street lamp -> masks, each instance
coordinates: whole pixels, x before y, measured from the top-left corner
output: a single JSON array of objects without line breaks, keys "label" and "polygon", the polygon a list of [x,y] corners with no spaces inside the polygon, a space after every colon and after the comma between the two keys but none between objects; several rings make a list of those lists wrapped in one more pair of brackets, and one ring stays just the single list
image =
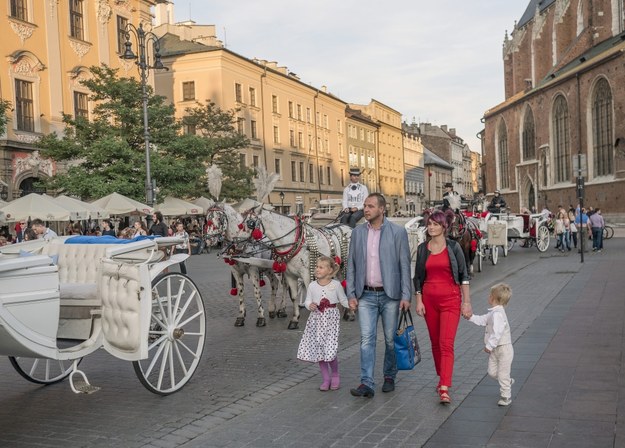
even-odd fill
[{"label": "street lamp", "polygon": [[284,201],[285,195],[283,191],[282,190],[279,194],[279,195],[281,202],[281,212],[284,213]]},{"label": "street lamp", "polygon": [[[134,60],[139,69],[141,77],[142,97],[143,107],[145,152],[146,166],[146,175],[145,188],[147,205],[154,206],[154,195],[155,183],[154,185],[151,178],[150,155],[150,140],[148,120],[147,76],[150,69],[154,69],[159,70],[163,69],[168,70],[163,64],[161,60],[159,38],[151,31],[146,32],[143,28],[143,24],[140,24],[138,28],[129,22],[126,27],[126,35],[125,50],[121,58],[125,60]],[[150,65],[148,56],[146,50],[146,43],[152,42],[154,55],[154,64]],[[138,57],[132,50],[131,34],[135,36],[137,42],[138,52]]]}]

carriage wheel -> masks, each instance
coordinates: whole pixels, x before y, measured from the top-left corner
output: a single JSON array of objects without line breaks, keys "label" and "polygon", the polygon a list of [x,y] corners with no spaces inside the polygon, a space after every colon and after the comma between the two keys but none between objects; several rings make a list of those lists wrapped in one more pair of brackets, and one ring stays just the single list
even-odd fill
[{"label": "carriage wheel", "polygon": [[205,328],[205,314],[203,301],[199,291],[191,279],[181,273],[171,272],[158,277],[153,281],[151,322],[148,337],[148,355],[147,359],[132,362],[135,372],[142,384],[153,393],[167,395],[179,390],[190,380],[198,366],[204,348]]},{"label": "carriage wheel", "polygon": [[537,230],[536,235],[536,243],[537,247],[540,252],[545,252],[549,248],[550,240],[550,235],[549,230],[546,225],[540,225]]},{"label": "carriage wheel", "polygon": [[[46,358],[37,358],[15,357],[9,356],[10,362],[16,371],[24,378],[29,381],[34,383],[47,385],[56,383],[65,379],[71,373],[74,360],[58,360]],[[83,360],[80,357],[78,364]]]},{"label": "carriage wheel", "polygon": [[482,272],[483,261],[484,255],[485,257],[486,246],[483,241],[484,240],[480,240],[480,244],[479,242],[480,247],[477,253],[477,261],[478,267],[477,265],[478,272]]},{"label": "carriage wheel", "polygon": [[516,241],[515,239],[509,239],[506,248],[506,253],[511,250],[514,246]]},{"label": "carriage wheel", "polygon": [[508,252],[511,247],[508,242],[508,244],[504,244],[502,247],[503,251],[503,256],[506,257],[508,256]]},{"label": "carriage wheel", "polygon": [[498,261],[499,249],[499,247],[497,246],[492,246],[491,249],[491,261],[493,265],[496,265]]},{"label": "carriage wheel", "polygon": [[611,239],[614,235],[614,231],[613,227],[609,226],[605,226],[603,230],[603,239],[608,240],[606,239]]}]

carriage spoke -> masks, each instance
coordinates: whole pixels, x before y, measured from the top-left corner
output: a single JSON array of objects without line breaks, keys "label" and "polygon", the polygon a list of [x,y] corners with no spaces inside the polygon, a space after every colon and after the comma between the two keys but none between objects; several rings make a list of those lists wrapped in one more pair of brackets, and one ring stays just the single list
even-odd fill
[{"label": "carriage spoke", "polygon": [[168,344],[164,345],[165,348],[165,352],[162,358],[161,364],[158,377],[157,385],[158,389],[161,389],[164,374],[166,365],[167,365],[167,360],[169,353],[170,348],[170,344]]},{"label": "carriage spoke", "polygon": [[170,373],[170,387],[172,387],[176,384],[175,378],[174,363],[174,359],[173,346],[175,346],[175,343],[174,343],[170,346],[168,354],[169,367]]},{"label": "carriage spoke", "polygon": [[172,317],[172,311],[171,296],[172,298],[171,285],[172,277],[168,277],[167,280],[166,286],[167,294],[167,308],[168,314],[167,312],[166,319],[167,321],[171,321]]},{"label": "carriage spoke", "polygon": [[152,313],[151,315],[153,320],[156,321],[157,324],[163,328],[165,328],[167,327],[159,318],[156,314]]},{"label": "carriage spoke", "polygon": [[191,321],[195,319],[197,317],[203,314],[203,310],[201,310],[199,311],[187,319],[183,322],[178,324],[177,327],[183,327]]},{"label": "carriage spoke", "polygon": [[38,364],[40,360],[39,359],[35,359],[31,368],[29,372],[30,377],[35,376],[35,372]]},{"label": "carriage spoke", "polygon": [[[163,351],[166,346],[166,344],[162,344],[158,349],[148,367],[144,372],[146,377],[149,377],[156,363],[161,355]],[[167,339],[162,339],[165,340]]]},{"label": "carriage spoke", "polygon": [[178,344],[174,344],[174,347],[178,361],[182,370],[183,370],[185,377],[188,373],[188,371],[186,366],[179,349]]},{"label": "carriage spoke", "polygon": [[180,283],[178,289],[178,294],[177,292],[174,308],[174,313],[172,316],[172,320],[175,320],[176,316],[176,310],[178,310],[179,305],[182,295],[184,292],[184,287],[186,282],[187,281],[183,278]]},{"label": "carriage spoke", "polygon": [[[159,295],[158,301],[158,305],[161,317],[161,320],[163,320],[166,322],[168,321],[167,316],[163,307],[162,300],[160,296]],[[163,327],[166,327],[165,323],[160,322]]]},{"label": "carriage spoke", "polygon": [[179,321],[184,315],[191,302],[194,298],[197,292],[195,289],[190,295],[183,307],[177,315],[175,321],[175,326],[180,326]]},{"label": "carriage spoke", "polygon": [[148,351],[152,350],[155,347],[162,344],[162,343],[168,339],[166,336],[166,334],[163,334],[162,336],[158,338],[155,342],[149,345],[148,346]]},{"label": "carriage spoke", "polygon": [[186,349],[189,353],[190,354],[195,358],[199,357],[198,356],[198,354],[196,353],[188,347],[185,343],[180,340],[177,341],[177,342]]}]

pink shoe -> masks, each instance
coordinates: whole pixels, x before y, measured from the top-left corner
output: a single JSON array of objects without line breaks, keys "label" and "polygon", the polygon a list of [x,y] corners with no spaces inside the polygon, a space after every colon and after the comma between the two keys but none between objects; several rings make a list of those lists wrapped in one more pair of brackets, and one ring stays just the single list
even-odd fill
[{"label": "pink shoe", "polygon": [[332,377],[330,387],[331,390],[338,390],[340,387],[340,377],[338,376],[334,377]]},{"label": "pink shoe", "polygon": [[327,382],[325,381],[320,385],[319,390],[322,391],[328,391],[330,388],[330,382]]}]

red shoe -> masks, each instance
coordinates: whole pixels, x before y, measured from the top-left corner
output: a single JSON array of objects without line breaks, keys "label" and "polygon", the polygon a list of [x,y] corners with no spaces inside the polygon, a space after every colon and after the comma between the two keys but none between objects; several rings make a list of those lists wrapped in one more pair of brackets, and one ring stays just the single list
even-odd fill
[{"label": "red shoe", "polygon": [[450,404],[451,402],[451,400],[448,389],[444,390],[439,388],[439,395],[440,403],[443,404]]}]

